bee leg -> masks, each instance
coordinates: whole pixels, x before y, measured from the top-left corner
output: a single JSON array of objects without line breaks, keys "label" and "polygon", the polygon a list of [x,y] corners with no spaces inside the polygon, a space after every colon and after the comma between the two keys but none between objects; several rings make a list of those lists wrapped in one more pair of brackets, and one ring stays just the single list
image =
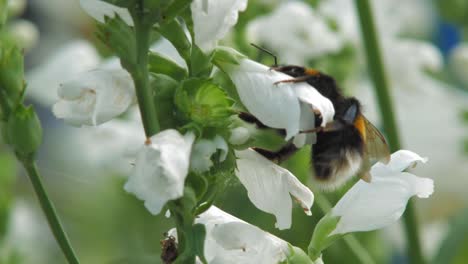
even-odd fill
[{"label": "bee leg", "polygon": [[362,173],[360,178],[364,181],[368,183],[370,183],[372,181],[372,177],[370,173],[369,172],[366,172]]},{"label": "bee leg", "polygon": [[302,76],[290,79],[283,80],[275,82],[274,81],[274,85],[278,85],[280,83],[294,83],[305,82],[311,77],[307,75],[303,75],[305,76]]},{"label": "bee leg", "polygon": [[291,143],[289,143],[277,151],[272,151],[261,148],[258,148],[254,147],[253,149],[260,154],[266,158],[278,164],[286,160],[298,150],[298,148]]},{"label": "bee leg", "polygon": [[300,133],[311,133],[326,132],[330,132],[337,131],[341,130],[345,128],[345,124],[342,121],[338,120],[334,120],[334,121],[327,123],[325,127],[317,127],[312,129],[300,131]]}]

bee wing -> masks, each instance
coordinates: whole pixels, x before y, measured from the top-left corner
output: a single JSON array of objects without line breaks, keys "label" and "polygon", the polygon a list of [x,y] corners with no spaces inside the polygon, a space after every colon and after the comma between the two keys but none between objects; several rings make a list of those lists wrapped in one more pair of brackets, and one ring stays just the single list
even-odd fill
[{"label": "bee wing", "polygon": [[374,162],[378,161],[382,162],[386,164],[390,161],[390,151],[387,143],[384,137],[376,127],[366,118],[362,116],[364,122],[365,134],[365,154],[369,160],[369,162]]}]

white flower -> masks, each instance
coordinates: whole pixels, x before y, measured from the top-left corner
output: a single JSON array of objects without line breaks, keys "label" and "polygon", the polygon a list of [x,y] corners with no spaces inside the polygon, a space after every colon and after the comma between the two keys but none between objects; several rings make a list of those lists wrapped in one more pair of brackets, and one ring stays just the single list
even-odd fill
[{"label": "white flower", "polygon": [[84,73],[78,76],[73,80],[63,84],[58,90],[58,95],[62,99],[53,106],[53,111],[56,117],[63,119],[69,124],[78,126],[83,125],[95,125],[103,123],[110,120],[126,111],[135,102],[135,94],[134,85],[131,76],[124,70],[98,70],[100,69]]},{"label": "white flower", "polygon": [[194,27],[195,42],[203,51],[208,52],[212,50],[216,45],[218,40],[222,39],[227,33],[237,22],[238,16],[238,12],[246,10],[247,4],[247,0],[194,0],[191,5],[192,16]]},{"label": "white flower", "polygon": [[30,51],[37,43],[39,39],[39,30],[34,24],[27,20],[21,19],[17,19],[12,22],[8,24],[8,28],[7,28],[9,32],[17,42],[20,48],[26,52]]},{"label": "white flower", "polygon": [[50,106],[57,101],[57,89],[60,84],[73,78],[78,74],[94,69],[99,64],[100,58],[94,47],[89,43],[85,41],[74,41],[57,50],[53,55],[48,58],[46,62],[36,67],[28,73],[26,78],[28,85],[26,91],[26,95],[32,97],[40,103],[46,106]]},{"label": "white flower", "polygon": [[204,172],[209,170],[213,165],[213,161],[212,163],[211,156],[218,150],[222,151],[221,152],[219,159],[220,162],[224,161],[226,158],[228,150],[228,146],[225,140],[217,134],[213,140],[203,139],[198,140],[194,145],[192,151],[190,165],[190,169],[196,172]]},{"label": "white flower", "polygon": [[313,193],[305,186],[289,171],[275,164],[253,150],[249,149],[242,151],[237,151],[236,156],[238,157],[236,175],[247,190],[249,198],[255,206],[261,210],[275,215],[277,220],[276,227],[280,229],[290,228],[291,224],[292,202],[291,196],[300,203],[306,214],[311,215],[310,209],[313,203],[314,197]]},{"label": "white flower", "polygon": [[176,199],[183,196],[183,192],[185,179],[188,173],[191,149],[195,138],[194,134],[190,132],[184,135],[173,129],[169,129],[158,133],[150,138],[138,153],[134,170],[124,187],[126,191],[134,194],[140,199],[145,201],[145,207],[153,214],[159,214],[162,208],[167,201]]},{"label": "white flower", "polygon": [[247,27],[247,37],[251,43],[261,43],[266,45],[279,55],[280,60],[289,64],[297,64],[301,65],[306,64],[309,60],[322,55],[330,53],[335,53],[343,47],[343,41],[341,37],[329,27],[326,21],[307,4],[296,1],[291,1],[278,6],[273,13],[256,19],[249,23]]},{"label": "white flower", "polygon": [[98,21],[104,24],[104,17],[107,16],[113,18],[117,13],[121,17],[123,21],[125,21],[128,25],[133,26],[133,22],[132,18],[130,14],[126,8],[122,8],[100,0],[80,0],[80,4],[84,11],[89,15]]},{"label": "white flower", "polygon": [[[300,130],[305,130],[313,128],[314,115],[312,110],[320,112],[323,119],[322,126],[333,120],[334,112],[333,106],[329,99],[323,96],[314,88],[310,85],[304,82],[294,83],[281,83],[275,84],[275,82],[292,79],[292,77],[277,71],[271,70],[266,66],[247,59],[241,59],[239,65],[225,64],[225,69],[234,83],[236,87],[241,100],[250,113],[251,113],[263,123],[269,127],[276,128],[285,129],[287,133],[286,140],[287,140],[298,134]],[[301,104],[306,104],[308,107],[301,107]]]},{"label": "white flower", "polygon": [[370,183],[360,180],[343,196],[331,211],[331,216],[339,216],[340,218],[336,228],[331,234],[343,234],[351,232],[376,230],[389,225],[397,221],[402,215],[410,198],[415,195],[421,198],[428,198],[433,192],[434,187],[432,179],[421,178],[409,173],[403,171],[419,162],[426,162],[427,159],[421,157],[415,153],[405,150],[401,150],[392,154],[390,162],[386,165],[382,163],[375,164],[371,169],[372,180]]}]

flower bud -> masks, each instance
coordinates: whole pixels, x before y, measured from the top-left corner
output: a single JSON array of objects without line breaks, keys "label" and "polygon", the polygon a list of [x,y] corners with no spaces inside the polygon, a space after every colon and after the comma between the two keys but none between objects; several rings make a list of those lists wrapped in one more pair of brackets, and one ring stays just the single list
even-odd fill
[{"label": "flower bud", "polygon": [[22,93],[24,86],[23,54],[21,52],[14,41],[3,36],[0,42],[0,89],[2,90],[2,94],[7,96],[9,101],[15,103],[18,101]]},{"label": "flower bud", "polygon": [[26,155],[33,154],[36,152],[42,140],[42,130],[40,122],[32,106],[24,107],[23,105],[19,105],[10,115],[6,125],[8,142],[14,148],[15,152]]}]

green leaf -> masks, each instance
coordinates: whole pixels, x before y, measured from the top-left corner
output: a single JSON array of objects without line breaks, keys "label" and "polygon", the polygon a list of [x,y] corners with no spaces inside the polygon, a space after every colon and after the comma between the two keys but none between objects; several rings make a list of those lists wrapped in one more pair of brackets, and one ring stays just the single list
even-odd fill
[{"label": "green leaf", "polygon": [[6,126],[7,132],[6,132],[9,144],[13,147],[16,152],[24,156],[34,154],[38,149],[42,141],[42,129],[41,124],[38,117],[35,112],[32,106],[24,107],[23,105],[19,105],[10,115]]},{"label": "green leaf", "polygon": [[205,54],[198,46],[194,44],[192,47],[191,53],[190,64],[190,75],[194,77],[206,77],[210,76],[212,68],[211,57],[211,56]]},{"label": "green leaf", "polygon": [[194,173],[190,173],[186,181],[191,188],[195,191],[197,200],[199,201],[205,194],[208,188],[208,183],[206,179],[201,175]]},{"label": "green leaf", "polygon": [[135,35],[133,29],[128,25],[116,14],[114,18],[105,17],[105,24],[98,23],[97,28],[97,37],[106,45],[120,58],[122,66],[130,72],[133,72],[133,70],[137,65],[137,60]]},{"label": "green leaf", "polygon": [[186,78],[188,74],[186,70],[170,59],[161,54],[154,52],[150,52],[148,59],[148,65],[150,73],[164,74],[169,76],[175,80],[181,80]]},{"label": "green leaf", "polygon": [[175,19],[161,26],[158,31],[167,39],[172,43],[182,57],[186,60],[187,64],[190,57],[191,44],[185,32],[182,24],[177,20]]},{"label": "green leaf", "polygon": [[214,83],[209,79],[193,78],[184,81],[178,88],[175,97],[175,102],[178,108],[191,120],[200,125],[205,127],[209,126],[220,127],[225,127],[229,122],[228,118],[235,113],[232,109],[233,102],[221,88]]},{"label": "green leaf", "polygon": [[150,86],[153,91],[155,103],[156,110],[160,121],[160,126],[162,130],[175,127],[177,126],[177,119],[178,121],[177,113],[173,110],[176,108],[174,102],[174,96],[176,89],[179,85],[177,81],[166,75],[162,74],[150,74]]}]

